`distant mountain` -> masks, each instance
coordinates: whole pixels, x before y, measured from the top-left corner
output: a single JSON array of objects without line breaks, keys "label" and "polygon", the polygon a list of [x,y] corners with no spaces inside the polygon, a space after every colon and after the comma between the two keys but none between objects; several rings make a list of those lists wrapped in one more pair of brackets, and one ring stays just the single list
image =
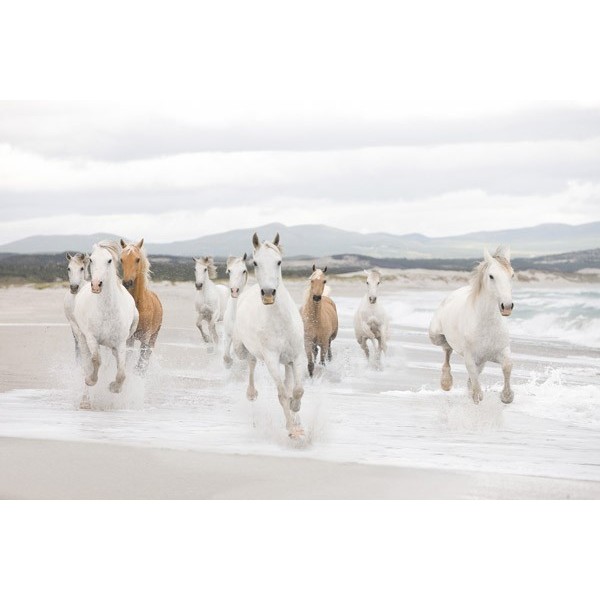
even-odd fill
[{"label": "distant mountain", "polygon": [[96,233],[88,235],[43,235],[27,237],[17,241],[2,245],[0,245],[0,252],[24,254],[44,254],[57,253],[69,251],[79,251],[91,249],[94,243],[104,240],[118,239],[121,237],[114,234],[106,233]]},{"label": "distant mountain", "polygon": [[[486,232],[478,232],[457,236],[433,238],[418,234],[397,235],[385,233],[362,234],[321,225],[303,225],[288,227],[277,222],[255,228],[241,229],[200,237],[196,239],[169,243],[152,243],[147,239],[148,253],[156,255],[186,256],[209,255],[222,257],[251,251],[251,237],[255,230],[261,239],[271,239],[279,231],[286,256],[291,257],[318,257],[345,254],[352,254],[377,258],[406,258],[413,259],[448,258],[476,258],[481,256],[484,245],[492,249],[498,244],[510,244],[515,257],[532,257],[591,249],[600,247],[600,222],[576,226],[557,224],[548,224],[527,228]],[[94,243],[103,239],[119,239],[117,234],[98,233],[90,236],[35,236],[0,246],[0,253],[56,253],[68,250],[89,250]]]}]

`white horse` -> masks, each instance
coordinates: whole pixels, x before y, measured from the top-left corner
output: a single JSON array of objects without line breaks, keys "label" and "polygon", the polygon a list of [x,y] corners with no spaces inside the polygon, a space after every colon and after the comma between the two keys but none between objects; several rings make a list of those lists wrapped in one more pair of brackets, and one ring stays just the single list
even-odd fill
[{"label": "white horse", "polygon": [[217,275],[217,270],[212,256],[207,256],[200,258],[194,258],[195,264],[195,284],[197,292],[195,304],[197,313],[197,326],[205,342],[218,344],[218,335],[215,324],[223,319],[227,303],[228,291],[226,285],[216,284],[211,280]]},{"label": "white horse", "polygon": [[[246,289],[239,299],[234,331],[234,347],[237,355],[241,358],[247,358],[249,365],[249,382],[247,390],[248,400],[256,400],[257,392],[254,383],[254,375],[257,359],[261,359],[265,364],[277,387],[279,400],[284,412],[288,432],[291,438],[299,438],[304,435],[298,415],[304,390],[302,385],[301,372],[304,362],[304,339],[303,324],[298,308],[283,283],[281,272],[282,256],[278,233],[273,242],[260,242],[256,233],[253,237],[253,262],[258,283]],[[281,376],[280,364],[285,366],[285,378]]]},{"label": "white horse", "polygon": [[[117,361],[117,371],[115,380],[108,386],[111,392],[120,393],[125,377],[126,345],[128,339],[136,331],[139,315],[133,298],[123,285],[117,273],[117,265],[120,259],[120,248],[118,242],[101,242],[94,245],[90,258],[91,282],[83,287],[76,297],[74,313],[77,324],[80,330],[80,344],[84,360],[85,382],[88,387],[96,384],[101,360],[98,346],[105,346],[111,349]],[[83,401],[81,407],[88,407]]]},{"label": "white horse", "polygon": [[355,335],[368,360],[370,355],[368,344],[368,339],[372,343],[377,363],[379,364],[382,352],[387,352],[387,342],[389,335],[389,319],[386,311],[378,300],[378,292],[382,277],[379,269],[373,269],[365,272],[367,276],[367,293],[363,297],[355,314],[354,322]]},{"label": "white horse", "polygon": [[483,394],[479,381],[479,376],[488,361],[499,363],[502,367],[504,378],[504,387],[501,394],[501,401],[507,404],[513,401],[514,395],[510,385],[512,362],[508,327],[504,317],[510,316],[514,307],[512,296],[512,280],[514,273],[510,263],[510,250],[501,247],[497,249],[493,257],[486,249],[484,253],[484,259],[474,271],[471,284],[457,290],[445,299],[434,315],[429,328],[429,336],[433,344],[442,347],[445,353],[445,359],[442,370],[441,385],[446,392],[452,388],[453,382],[450,365],[450,358],[454,350],[464,358],[469,377],[468,383],[471,397],[476,404],[483,399]]},{"label": "white horse", "polygon": [[75,343],[75,351],[78,362],[81,355],[79,345],[79,339],[80,331],[75,319],[74,312],[76,296],[85,282],[89,280],[88,269],[89,257],[81,253],[71,254],[67,252],[66,256],[68,263],[68,269],[69,289],[65,294],[63,303],[65,315],[70,325]]},{"label": "white horse", "polygon": [[246,263],[247,256],[246,253],[241,257],[230,257],[227,261],[227,273],[229,277],[229,284],[230,296],[228,299],[223,321],[224,339],[224,350],[223,359],[226,367],[229,368],[233,362],[231,356],[231,348],[237,309],[239,295],[244,291],[248,280],[248,273]]}]

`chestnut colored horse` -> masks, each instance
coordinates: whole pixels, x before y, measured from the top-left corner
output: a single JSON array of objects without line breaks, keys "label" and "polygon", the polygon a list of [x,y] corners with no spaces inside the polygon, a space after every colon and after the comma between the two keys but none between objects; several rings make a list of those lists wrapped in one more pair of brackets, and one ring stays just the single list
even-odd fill
[{"label": "chestnut colored horse", "polygon": [[338,332],[338,317],[335,303],[328,297],[329,291],[325,276],[327,266],[322,270],[313,265],[313,272],[309,280],[309,285],[305,293],[304,303],[301,309],[301,313],[304,324],[304,341],[308,364],[309,374],[312,378],[314,371],[314,364],[317,357],[317,353],[320,347],[320,363],[325,366],[325,356],[330,362],[332,358],[331,343],[336,337]]},{"label": "chestnut colored horse", "polygon": [[143,238],[137,243],[126,244],[121,238],[120,242],[122,249],[121,259],[123,272],[123,284],[133,297],[139,313],[139,324],[134,334],[128,341],[128,347],[133,346],[135,340],[139,340],[141,344],[140,355],[137,367],[138,372],[145,372],[162,323],[163,309],[158,296],[147,287],[150,277],[150,264],[145,252],[142,248],[143,244]]}]

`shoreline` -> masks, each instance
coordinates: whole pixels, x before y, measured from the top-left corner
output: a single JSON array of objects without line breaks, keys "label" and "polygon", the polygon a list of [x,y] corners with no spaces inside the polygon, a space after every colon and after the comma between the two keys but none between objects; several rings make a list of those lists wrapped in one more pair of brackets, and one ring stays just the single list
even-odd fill
[{"label": "shoreline", "polygon": [[447,499],[600,499],[600,482],[479,472],[359,464],[350,462],[338,463],[306,458],[265,457],[256,455],[222,454],[193,451],[138,447],[108,443],[62,441],[1,437],[0,442],[0,499]]}]

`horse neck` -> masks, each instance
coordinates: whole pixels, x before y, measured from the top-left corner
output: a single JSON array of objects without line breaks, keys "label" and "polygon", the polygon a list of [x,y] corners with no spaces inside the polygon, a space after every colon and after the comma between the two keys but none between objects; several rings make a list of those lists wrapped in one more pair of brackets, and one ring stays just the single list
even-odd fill
[{"label": "horse neck", "polygon": [[119,290],[119,286],[122,285],[115,271],[105,280],[107,285],[103,285],[103,289],[98,298],[102,301],[109,302],[115,299]]},{"label": "horse neck", "polygon": [[147,279],[146,274],[142,272],[136,277],[135,281],[132,294],[134,299],[137,304],[140,299],[147,293]]},{"label": "horse neck", "polygon": [[481,319],[486,320],[500,317],[500,313],[499,313],[496,299],[492,293],[485,289],[483,289],[479,294],[473,298],[473,303],[476,313]]}]

